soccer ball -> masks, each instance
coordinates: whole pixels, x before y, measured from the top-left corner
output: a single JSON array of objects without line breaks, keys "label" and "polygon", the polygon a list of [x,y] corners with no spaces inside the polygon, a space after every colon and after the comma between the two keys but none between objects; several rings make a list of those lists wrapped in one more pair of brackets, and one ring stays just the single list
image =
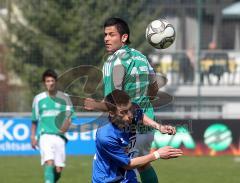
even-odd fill
[{"label": "soccer ball", "polygon": [[171,24],[166,20],[160,19],[152,21],[147,27],[146,30],[146,38],[149,43],[155,48],[159,49],[163,49],[167,48],[174,42],[175,38],[175,30],[172,24]]}]

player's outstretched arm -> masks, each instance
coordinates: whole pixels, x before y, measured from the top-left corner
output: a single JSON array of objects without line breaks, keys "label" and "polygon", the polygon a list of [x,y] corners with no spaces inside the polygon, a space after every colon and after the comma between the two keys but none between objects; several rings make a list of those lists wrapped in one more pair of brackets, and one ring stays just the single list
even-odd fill
[{"label": "player's outstretched arm", "polygon": [[62,133],[68,132],[66,131],[70,128],[71,124],[71,118],[69,117],[67,118],[66,119],[63,124],[60,130],[61,134]]},{"label": "player's outstretched arm", "polygon": [[32,148],[36,149],[37,145],[37,141],[35,137],[36,136],[37,122],[35,121],[32,122],[31,131],[31,137],[30,135],[31,140],[31,144]]},{"label": "player's outstretched arm", "polygon": [[106,106],[104,102],[105,101],[100,101],[100,102],[95,100],[95,99],[90,98],[86,98],[84,101],[84,109],[88,110],[92,110],[97,111],[106,112],[108,111]]},{"label": "player's outstretched arm", "polygon": [[158,81],[153,82],[155,83],[149,84],[148,89],[148,95],[150,98],[150,100],[153,100],[157,94],[159,89],[157,82]]},{"label": "player's outstretched arm", "polygon": [[166,133],[170,135],[172,135],[176,134],[176,130],[175,127],[168,125],[162,125],[156,122],[150,118],[146,115],[144,113],[143,122],[144,125],[152,127],[158,130],[162,133]]},{"label": "player's outstretched arm", "polygon": [[151,71],[149,75],[150,81],[150,83],[148,87],[148,95],[150,98],[150,100],[154,100],[154,99],[158,92],[160,88],[166,85],[167,81],[166,75],[165,77],[164,75],[160,73],[156,73],[156,75],[152,70],[152,73]]},{"label": "player's outstretched arm", "polygon": [[160,148],[151,154],[150,154],[143,156],[132,159],[131,160],[129,164],[122,168],[128,169],[132,169],[140,167],[146,164],[156,160],[160,158],[163,159],[167,159],[176,158],[183,155],[183,153],[181,149],[177,149],[169,146],[165,146],[167,147]]}]

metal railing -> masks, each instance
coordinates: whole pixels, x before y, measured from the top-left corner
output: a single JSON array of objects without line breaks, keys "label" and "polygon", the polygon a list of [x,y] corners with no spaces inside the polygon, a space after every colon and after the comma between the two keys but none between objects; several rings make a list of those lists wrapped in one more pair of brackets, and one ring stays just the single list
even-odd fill
[{"label": "metal railing", "polygon": [[[240,51],[219,50],[215,50],[211,51],[207,50],[201,50],[200,59],[200,67],[198,75],[200,75],[200,81],[201,85],[227,85],[240,86]],[[165,74],[169,80],[168,85],[196,85],[196,72],[197,62],[195,50],[181,50],[183,51],[165,52],[156,52],[149,55],[150,60],[152,63],[156,71]]]}]

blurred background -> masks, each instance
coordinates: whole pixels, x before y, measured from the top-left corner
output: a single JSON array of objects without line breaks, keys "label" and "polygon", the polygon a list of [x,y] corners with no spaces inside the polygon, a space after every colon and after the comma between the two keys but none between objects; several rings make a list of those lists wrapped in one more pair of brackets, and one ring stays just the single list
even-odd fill
[{"label": "blurred background", "polygon": [[[172,170],[181,172],[174,178],[168,177],[168,172],[164,172],[159,165],[154,164],[163,178],[162,182],[172,182],[176,180],[186,182],[193,180],[197,182],[224,182],[237,182],[237,171],[240,167],[238,160],[232,160],[240,154],[239,142],[240,136],[240,111],[240,1],[234,0],[138,0],[134,1],[122,0],[113,1],[109,0],[98,1],[94,0],[26,0],[22,1],[14,0],[0,0],[0,155],[5,156],[0,158],[2,162],[5,158],[15,166],[18,158],[14,157],[5,157],[10,155],[35,155],[39,153],[32,150],[29,143],[31,107],[33,96],[44,90],[41,81],[41,73],[48,68],[54,68],[60,76],[70,69],[83,65],[92,65],[101,70],[105,55],[103,37],[103,23],[108,18],[114,16],[123,18],[128,22],[131,32],[131,46],[139,50],[147,56],[155,71],[166,75],[168,79],[167,85],[159,90],[174,96],[174,101],[156,109],[157,118],[164,122],[187,126],[184,134],[180,134],[175,138],[167,140],[163,137],[163,145],[170,145],[183,148],[187,155],[194,155],[185,160],[186,164],[185,171],[193,170],[192,175],[197,174],[202,178],[186,176],[185,180],[182,172],[176,168]],[[173,45],[164,50],[156,50],[148,44],[145,38],[145,29],[150,22],[159,18],[166,18],[176,29],[176,39]],[[85,127],[85,131],[78,134],[68,134],[70,141],[68,148],[68,155],[94,155],[94,131],[87,131]],[[66,170],[66,178],[62,182],[73,182],[85,176],[89,179],[91,159],[81,165],[85,158],[74,158],[70,160],[70,168]],[[101,99],[103,95],[101,86],[98,81],[94,80],[89,81],[95,92],[88,92],[83,89],[86,78],[82,77],[64,91],[72,95],[84,97],[89,96]],[[77,108],[78,119],[89,122],[97,117],[98,113],[83,112],[81,108]],[[214,160],[208,157],[199,161],[193,158],[200,155],[208,156],[227,155]],[[20,179],[10,179],[10,175],[6,171],[4,182],[21,182]],[[176,160],[177,163],[164,163],[165,167],[177,166],[182,160]],[[217,180],[218,175],[227,170],[229,170],[222,179]],[[206,169],[205,165],[212,162],[204,174],[198,174],[202,169]],[[41,182],[41,175],[35,174],[36,180],[31,182]],[[80,177],[74,178],[71,172],[77,171]],[[75,164],[78,168],[74,170],[73,166],[77,159],[79,164]],[[195,164],[199,164],[199,169],[194,170]],[[225,168],[220,166],[220,162],[224,162]],[[94,76],[96,73],[90,71],[89,75]],[[28,162],[26,157],[19,161]],[[40,166],[35,158],[36,167]],[[2,164],[2,169],[9,170]],[[211,171],[216,173],[209,174]]]},{"label": "blurred background", "polygon": [[[51,0],[46,1],[28,0],[23,1],[7,0],[0,0],[0,52],[1,56],[0,65],[0,91],[1,95],[0,102],[0,112],[28,112],[31,108],[32,97],[41,90],[41,74],[47,68],[55,68],[60,75],[69,69],[82,65],[92,65],[101,69],[104,58],[103,29],[103,23],[106,18],[113,16],[121,17],[127,21],[131,29],[132,46],[145,54],[157,72],[165,74],[169,80],[167,85],[163,90],[176,97],[173,103],[160,111],[173,112],[190,115],[196,112],[209,113],[203,116],[214,114],[218,117],[230,118],[238,116],[240,75],[240,52],[240,15],[239,11],[240,5],[238,1],[228,0],[199,1],[183,0],[164,1],[152,0],[128,1],[120,0],[115,2],[109,1],[98,2],[93,0],[83,1],[67,1],[61,0],[57,1]],[[148,23],[156,18],[164,18],[174,25],[176,32],[176,40],[172,46],[164,50],[155,50],[145,41],[145,29]],[[83,91],[80,84],[76,83],[69,92],[78,94]],[[96,96],[102,97],[102,91],[98,88]],[[22,100],[14,100],[17,95]]]}]

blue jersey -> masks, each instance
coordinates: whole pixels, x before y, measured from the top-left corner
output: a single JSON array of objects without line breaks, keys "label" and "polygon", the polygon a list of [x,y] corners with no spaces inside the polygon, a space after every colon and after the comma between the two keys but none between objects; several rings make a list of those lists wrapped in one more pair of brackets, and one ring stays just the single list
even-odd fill
[{"label": "blue jersey", "polygon": [[134,153],[134,148],[136,140],[136,126],[143,117],[143,113],[141,109],[137,108],[135,109],[133,122],[129,128],[120,129],[109,121],[107,125],[103,126],[97,130],[96,137],[96,153],[94,157],[93,164],[93,168],[92,183],[108,183],[112,182],[127,183],[137,183],[137,177],[134,170],[125,170],[123,167],[128,165],[130,162],[130,160]]}]

